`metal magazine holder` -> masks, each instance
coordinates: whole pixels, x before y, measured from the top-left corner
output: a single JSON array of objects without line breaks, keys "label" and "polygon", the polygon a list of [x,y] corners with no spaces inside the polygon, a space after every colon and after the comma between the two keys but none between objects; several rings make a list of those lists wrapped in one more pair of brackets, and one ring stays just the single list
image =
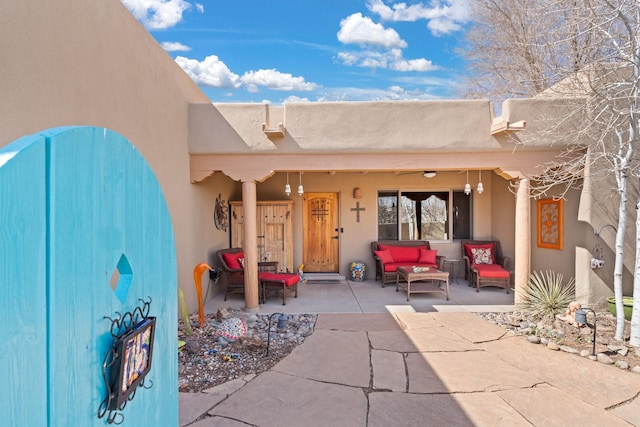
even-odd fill
[{"label": "metal magazine holder", "polygon": [[146,301],[140,299],[141,304],[132,311],[123,314],[116,312],[117,316],[115,319],[105,316],[111,323],[110,332],[113,338],[112,346],[105,356],[102,367],[102,373],[107,391],[107,395],[101,403],[98,410],[98,418],[103,418],[106,414],[108,424],[121,424],[124,420],[124,416],[121,412],[129,401],[133,400],[138,386],[148,389],[153,386],[153,381],[144,381],[151,368],[155,330],[156,318],[149,316],[151,297]]}]

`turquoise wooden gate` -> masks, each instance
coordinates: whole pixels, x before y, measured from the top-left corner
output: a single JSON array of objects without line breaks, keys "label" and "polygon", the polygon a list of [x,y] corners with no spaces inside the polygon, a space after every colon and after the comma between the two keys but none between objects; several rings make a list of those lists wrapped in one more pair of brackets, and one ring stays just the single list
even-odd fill
[{"label": "turquoise wooden gate", "polygon": [[121,413],[123,425],[176,427],[178,421],[177,350],[177,278],[174,239],[169,213],[157,179],[139,152],[123,136],[103,128],[69,126],[22,138],[0,150],[0,426],[107,426],[106,417],[98,419],[98,409],[107,392],[102,375],[103,361],[113,342],[109,320],[140,305],[140,299],[152,301],[149,315],[157,317],[154,352],[146,389],[140,388]]}]

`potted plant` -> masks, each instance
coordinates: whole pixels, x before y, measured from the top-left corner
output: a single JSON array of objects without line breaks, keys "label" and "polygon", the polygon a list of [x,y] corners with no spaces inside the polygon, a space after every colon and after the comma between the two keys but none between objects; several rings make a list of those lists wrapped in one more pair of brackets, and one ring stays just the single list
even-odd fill
[{"label": "potted plant", "polygon": [[[625,319],[627,320],[631,320],[633,304],[633,296],[623,296],[623,304]],[[616,315],[616,309],[615,298],[616,297],[612,296],[607,298],[608,306],[609,310],[615,318]]]}]

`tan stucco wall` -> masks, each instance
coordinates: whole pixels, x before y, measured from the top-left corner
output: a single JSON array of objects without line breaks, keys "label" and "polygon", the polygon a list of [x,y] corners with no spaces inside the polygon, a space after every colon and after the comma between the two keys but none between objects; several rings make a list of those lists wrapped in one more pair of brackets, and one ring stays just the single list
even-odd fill
[{"label": "tan stucco wall", "polygon": [[492,173],[492,207],[491,214],[492,230],[492,235],[488,237],[492,240],[499,240],[501,244],[501,248],[504,256],[508,256],[515,260],[515,228],[516,206],[516,197],[510,181],[504,179]]},{"label": "tan stucco wall", "polygon": [[167,200],[173,223],[177,249],[179,282],[184,289],[191,307],[195,307],[195,293],[192,276],[193,266],[202,261],[208,246],[202,236],[200,223],[193,220],[213,210],[207,205],[211,200],[200,200],[201,190],[189,184],[188,127],[188,104],[195,102],[208,102],[207,98],[135,19],[118,0],[87,1],[83,0],[48,1],[30,0],[4,0],[0,9],[0,147],[18,138],[49,128],[64,125],[90,125],[113,129],[128,138],[143,155],[157,176]]}]

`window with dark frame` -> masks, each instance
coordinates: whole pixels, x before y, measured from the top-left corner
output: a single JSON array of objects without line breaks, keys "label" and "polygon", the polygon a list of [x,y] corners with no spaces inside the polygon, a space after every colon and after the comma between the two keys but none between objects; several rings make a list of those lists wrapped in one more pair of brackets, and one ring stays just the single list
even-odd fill
[{"label": "window with dark frame", "polygon": [[458,190],[444,191],[386,191],[378,191],[378,240],[413,240],[446,241],[452,239],[471,239],[472,210],[471,197]]}]

